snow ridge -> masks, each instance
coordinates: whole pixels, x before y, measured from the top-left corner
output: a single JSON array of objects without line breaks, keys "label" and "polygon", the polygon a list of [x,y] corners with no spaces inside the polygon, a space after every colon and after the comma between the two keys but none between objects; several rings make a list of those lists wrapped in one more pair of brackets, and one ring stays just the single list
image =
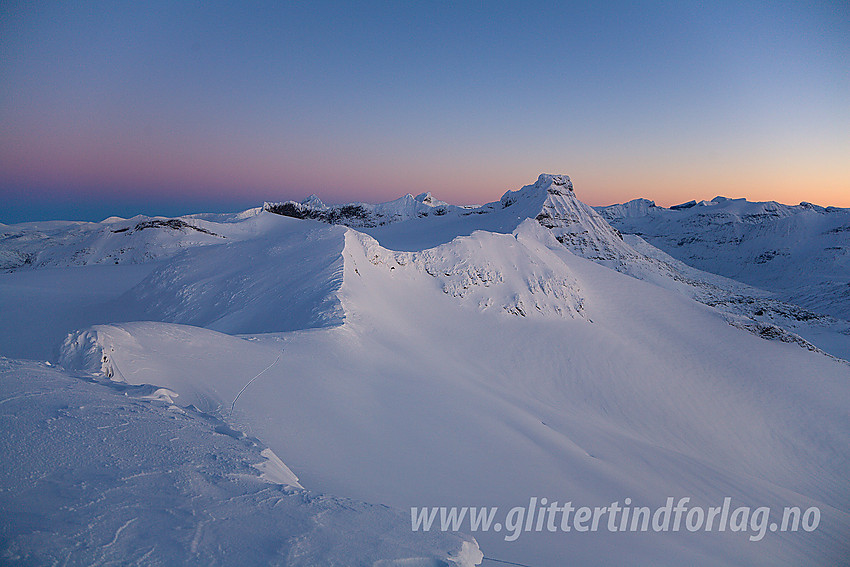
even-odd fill
[{"label": "snow ridge", "polygon": [[[0,486],[0,510],[4,518],[62,478],[97,490],[32,501],[43,526],[55,528],[55,503],[78,524],[100,526],[91,540],[80,543],[78,529],[50,542],[26,526],[0,540],[0,555],[43,563],[59,561],[61,551],[82,550],[77,563],[108,562],[123,554],[131,560],[217,564],[220,542],[236,545],[242,521],[268,544],[250,547],[251,563],[340,564],[386,560],[401,565],[477,564],[483,557],[472,538],[434,532],[414,538],[404,515],[368,501],[399,507],[451,504],[522,506],[532,497],[576,495],[592,506],[629,498],[652,505],[675,493],[712,506],[728,495],[746,506],[818,505],[824,514],[821,530],[795,538],[770,533],[756,546],[741,533],[652,534],[633,540],[601,531],[569,541],[576,564],[597,564],[602,552],[610,563],[741,565],[763,562],[832,564],[827,555],[841,553],[850,519],[846,475],[848,367],[813,351],[836,321],[776,299],[774,294],[685,264],[634,234],[622,234],[576,196],[568,176],[542,174],[537,181],[482,207],[452,207],[427,194],[358,209],[324,205],[315,195],[292,207],[303,219],[259,209],[245,214],[165,219],[2,227],[9,247],[50,229],[61,246],[0,278],[0,319],[4,327],[37,326],[39,316],[60,327],[52,310],[10,311],[12,301],[36,303],[108,274],[133,272],[119,292],[95,286],[91,294],[128,307],[126,322],[96,320],[116,312],[92,300],[82,307],[103,312],[61,320],[75,329],[63,344],[59,362],[93,384],[38,363],[0,363],[4,428],[28,433],[0,437],[4,454],[27,455],[29,438],[72,464],[69,447],[101,460],[63,477],[52,466],[13,457],[13,490]],[[532,535],[507,545],[502,534],[477,532],[483,547],[516,564],[559,564],[566,539]],[[93,242],[167,243],[155,256],[124,252],[138,266],[92,265],[109,254],[81,254],[74,269],[38,270],[51,265],[68,266],[89,235]],[[156,513],[136,514],[134,507],[152,502],[159,509],[179,508],[161,527]],[[682,216],[727,205],[693,202],[673,211]],[[319,496],[300,490],[286,460],[306,486],[356,500]],[[629,214],[654,214],[655,206],[645,201],[622,208]],[[80,389],[89,385],[129,395],[115,396]],[[270,532],[284,516],[286,537]],[[180,458],[165,459],[172,446]],[[152,430],[158,443],[145,444]]]},{"label": "snow ridge", "polygon": [[[372,289],[425,279],[429,281],[447,296],[480,310],[491,310],[519,317],[554,317],[569,318],[584,317],[585,302],[578,281],[566,265],[551,249],[559,246],[555,239],[531,220],[527,220],[513,234],[507,235],[478,231],[469,236],[459,237],[446,244],[419,252],[392,251],[382,247],[371,236],[352,230],[346,233],[346,256],[351,262],[351,269],[346,272],[346,281],[364,276],[363,269],[371,266],[383,281],[370,280]],[[356,311],[356,306],[345,311]]]},{"label": "snow ridge", "polygon": [[[843,341],[828,337],[850,334],[850,322],[842,321],[850,295],[850,283],[834,276],[850,271],[849,211],[804,204],[794,207],[721,198],[664,209],[645,199],[595,210],[578,199],[567,175],[541,174],[535,183],[504,193],[500,200],[474,208],[450,205],[426,193],[375,205],[360,203],[328,206],[314,194],[301,202],[267,203],[261,208],[230,215],[197,214],[173,219],[159,218],[108,219],[102,223],[32,223],[1,227],[0,262],[8,271],[95,264],[140,264],[152,266],[146,278],[117,301],[126,317],[136,313],[163,321],[202,326],[230,333],[274,332],[341,325],[347,314],[339,298],[349,256],[344,249],[356,243],[343,235],[352,228],[372,237],[392,271],[411,265],[435,281],[448,296],[483,310],[495,309],[518,316],[547,315],[572,317],[583,312],[585,300],[579,286],[559,269],[538,270],[514,252],[540,256],[530,248],[551,247],[551,237],[573,253],[620,272],[675,291],[723,312],[730,322],[766,339],[789,340],[810,349],[817,345],[838,356],[850,357]],[[790,288],[777,297],[714,273],[747,280],[736,267],[749,263],[780,280],[755,281],[756,286],[779,291],[782,284]],[[546,230],[522,241],[516,233],[530,218]],[[303,246],[301,221],[319,221],[309,230],[308,245]],[[700,257],[709,263],[710,273],[700,271]],[[820,251],[807,259],[811,241]],[[664,253],[638,235],[663,245]],[[632,233],[625,236],[607,220]],[[646,233],[657,225],[660,236]],[[537,257],[538,265],[554,265]],[[671,219],[685,224],[678,230]],[[775,242],[767,249],[760,241]],[[789,270],[773,269],[787,263]]]}]

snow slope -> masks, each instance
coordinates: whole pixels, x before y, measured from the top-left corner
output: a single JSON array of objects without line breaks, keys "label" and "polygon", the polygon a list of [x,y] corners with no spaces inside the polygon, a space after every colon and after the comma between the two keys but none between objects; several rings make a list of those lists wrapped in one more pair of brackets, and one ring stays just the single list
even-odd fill
[{"label": "snow slope", "polygon": [[[47,234],[42,224],[7,227],[7,232],[23,235],[0,243],[16,253],[26,249],[35,260],[0,274],[0,310],[11,324],[0,326],[0,353],[12,357],[55,360],[60,343],[69,332],[98,323],[152,319],[207,326],[228,332],[277,331],[332,324],[341,316],[335,310],[336,301],[329,295],[339,286],[344,229],[317,231],[304,230],[303,223],[279,216],[255,211],[243,215],[198,215],[181,219],[208,218],[203,226],[228,238],[190,240],[196,233],[190,229],[175,229],[166,224],[136,233],[114,232],[108,227],[125,221],[111,220],[101,229],[92,228],[95,223],[47,223],[58,231],[55,245],[31,249],[22,245],[38,238],[31,233]],[[245,262],[257,264],[249,279],[244,272]],[[123,252],[117,265],[113,260],[112,251],[119,247]],[[91,253],[91,241],[98,241],[99,254]],[[78,247],[84,247],[89,253],[77,254]]]},{"label": "snow slope", "polygon": [[[153,322],[99,326],[71,337],[63,350],[63,364],[103,372],[136,384],[155,382],[181,394],[181,401],[222,416],[233,426],[265,441],[298,475],[305,486],[400,508],[428,505],[525,505],[532,496],[602,505],[627,498],[661,506],[668,496],[689,496],[707,506],[719,503],[727,496],[751,506],[820,506],[824,519],[816,533],[770,534],[757,545],[741,533],[651,534],[525,534],[514,543],[495,533],[475,533],[486,556],[532,565],[559,565],[567,548],[577,564],[595,564],[600,556],[613,564],[694,565],[758,565],[831,564],[845,551],[842,536],[850,527],[847,480],[849,365],[786,343],[765,341],[728,325],[720,314],[680,295],[618,273],[572,254],[538,223],[529,220],[510,235],[479,233],[424,252],[432,265],[454,265],[455,258],[518,258],[510,250],[524,246],[517,272],[492,291],[495,298],[509,298],[524,287],[534,269],[561,274],[571,287],[567,297],[539,297],[566,307],[581,296],[582,315],[564,317],[553,309],[487,309],[445,290],[445,275],[412,254],[390,251],[352,230],[345,232],[343,281],[336,295],[345,314],[343,325],[293,332],[234,337],[206,329]],[[539,293],[528,291],[523,306]]]},{"label": "snow slope", "polygon": [[808,203],[792,206],[772,202],[749,202],[745,200],[717,197],[713,200],[667,209],[643,199],[623,204],[599,208],[599,212],[621,231],[638,235],[673,256],[697,268],[725,276],[778,293],[781,299],[816,312],[850,320],[850,209],[817,206]]},{"label": "snow slope", "polygon": [[172,405],[167,392],[149,387],[84,380],[38,363],[0,359],[0,452],[0,562],[7,565],[95,564],[186,565],[369,565],[382,558],[382,565],[473,565],[477,548],[471,539],[446,533],[412,534],[402,513],[378,506],[303,490],[293,475],[270,450],[210,415]]},{"label": "snow slope", "polygon": [[337,324],[343,317],[333,294],[341,285],[343,235],[344,227],[332,227],[266,214],[248,221],[263,228],[258,235],[218,246],[197,248],[178,256],[154,270],[151,274],[121,298],[122,303],[144,311],[147,318],[207,327],[231,333],[273,332]]}]

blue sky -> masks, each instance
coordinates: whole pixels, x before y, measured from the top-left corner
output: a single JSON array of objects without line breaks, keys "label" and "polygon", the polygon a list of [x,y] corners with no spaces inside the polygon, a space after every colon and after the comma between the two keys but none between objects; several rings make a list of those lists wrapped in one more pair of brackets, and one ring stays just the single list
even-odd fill
[{"label": "blue sky", "polygon": [[301,198],[315,192],[328,201],[383,200],[428,190],[444,200],[460,203],[494,201],[505,191],[534,181],[541,171],[570,174],[580,199],[599,205],[645,196],[665,205],[718,195],[850,206],[850,7],[841,2],[697,3],[684,2],[520,3],[383,2],[379,3],[3,2],[0,35],[0,124],[0,222],[67,216],[92,219],[115,214],[192,212],[246,208],[268,200]]}]

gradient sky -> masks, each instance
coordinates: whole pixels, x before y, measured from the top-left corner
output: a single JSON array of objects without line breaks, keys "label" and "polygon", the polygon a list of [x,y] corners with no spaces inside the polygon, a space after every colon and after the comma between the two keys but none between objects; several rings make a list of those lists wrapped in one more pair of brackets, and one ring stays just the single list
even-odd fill
[{"label": "gradient sky", "polygon": [[0,13],[0,222],[55,218],[99,219],[109,215],[162,214],[245,209],[269,200],[300,199],[315,192],[328,202],[381,201],[425,190],[456,204],[497,200],[503,192],[533,182],[540,172],[570,174],[580,199],[598,206],[645,196],[662,205],[721,196],[850,207],[850,6],[847,2],[466,2],[69,2],[2,1]]}]

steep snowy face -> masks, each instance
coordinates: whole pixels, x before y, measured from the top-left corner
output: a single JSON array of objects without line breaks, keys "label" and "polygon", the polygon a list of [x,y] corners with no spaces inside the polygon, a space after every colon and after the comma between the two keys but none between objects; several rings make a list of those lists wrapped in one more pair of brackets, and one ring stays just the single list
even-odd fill
[{"label": "steep snowy face", "polygon": [[[390,250],[412,252],[420,260],[433,254],[446,254],[450,248],[463,246],[479,230],[492,235],[515,233],[522,225],[530,222],[546,229],[535,236],[538,242],[555,240],[575,254],[636,278],[651,282],[711,306],[724,313],[729,322],[763,337],[795,343],[809,349],[817,348],[799,335],[812,338],[839,357],[848,355],[841,342],[823,338],[825,332],[831,336],[850,330],[846,325],[804,309],[778,301],[760,290],[692,268],[633,235],[626,238],[599,213],[576,197],[570,178],[565,175],[541,174],[536,182],[515,191],[507,191],[500,200],[474,208],[451,207],[439,209],[439,215],[423,209],[425,201],[435,201],[426,194],[377,205],[342,205],[329,208],[315,197],[279,208],[277,212],[287,214],[288,208],[300,211],[296,216],[346,224],[372,236],[388,255]],[[514,314],[577,313],[582,303],[577,297],[559,298],[557,305],[538,301],[545,295],[527,296],[531,289],[571,289],[556,277],[546,285],[531,285],[528,279],[515,281],[509,286],[504,282],[497,283],[513,290],[513,295],[500,292],[493,295],[491,275],[505,273],[488,264],[500,246],[463,251],[475,267],[461,270],[468,276],[458,276],[457,265],[448,260],[453,255],[437,256],[449,264],[445,270],[433,269],[433,274],[441,274],[443,290],[468,302],[477,295],[479,307],[487,309],[496,305]],[[654,214],[659,209],[651,201],[639,200],[604,211],[611,218],[631,218]],[[747,213],[753,219],[773,215],[788,215],[782,207],[768,204],[760,210]],[[717,206],[716,202],[683,205],[680,210],[701,209]],[[412,258],[399,254],[399,261],[416,264]],[[486,290],[479,295],[473,290]]]},{"label": "steep snowy face", "polygon": [[301,202],[265,203],[264,210],[282,215],[347,225],[372,235],[386,248],[401,250],[421,250],[448,242],[458,236],[468,236],[477,229],[510,234],[526,219],[535,219],[543,226],[551,230],[557,239],[579,255],[596,260],[614,260],[625,254],[630,255],[635,253],[625,245],[619,232],[608,224],[596,211],[579,200],[575,195],[572,182],[567,175],[541,174],[536,182],[515,191],[507,191],[500,200],[477,207],[460,207],[435,200],[428,192],[415,197],[408,195],[391,202],[374,205],[361,203],[327,206],[314,196]]},{"label": "steep snowy face", "polygon": [[622,232],[638,235],[677,259],[700,269],[730,277],[755,286],[777,292],[781,298],[812,310],[850,320],[850,209],[817,206],[808,203],[792,206],[771,202],[755,203],[744,200],[717,197],[710,202],[690,203],[671,208],[643,206],[643,200],[599,208],[600,213]]},{"label": "steep snowy face", "polygon": [[261,229],[251,238],[231,242],[224,246],[194,248],[158,267],[146,278],[123,296],[122,301],[145,313],[145,318],[204,327],[228,333],[263,333],[329,326],[342,323],[344,316],[336,294],[342,283],[343,265],[344,227],[302,222],[267,214]]},{"label": "steep snowy face", "polygon": [[615,260],[624,255],[634,255],[634,251],[624,244],[621,234],[609,225],[595,210],[576,198],[569,177],[562,175],[551,175],[545,174],[540,176],[535,184],[524,187],[519,192],[507,192],[502,199],[503,204],[509,203],[523,193],[538,197],[545,191],[545,197],[535,218],[543,226],[551,230],[558,240],[579,255],[592,260]]},{"label": "steep snowy face", "polygon": [[552,250],[561,246],[551,233],[529,218],[512,235],[478,231],[434,248],[413,252],[392,251],[382,247],[374,238],[350,228],[268,214],[246,221],[253,229],[240,228],[240,239],[232,238],[222,245],[187,248],[170,260],[151,265],[149,274],[113,302],[122,306],[123,320],[143,319],[197,326],[233,334],[271,333],[342,325],[350,314],[362,309],[360,304],[343,301],[345,282],[360,279],[367,268],[376,268],[368,295],[390,293],[395,288],[421,300],[440,295],[471,309],[495,311],[508,316],[582,318],[585,303],[578,282]]},{"label": "steep snowy face", "polygon": [[[458,236],[467,236],[478,230],[510,234],[526,219],[535,219],[575,252],[588,258],[611,260],[629,251],[619,234],[592,209],[576,198],[569,177],[565,175],[542,174],[535,183],[514,191],[507,191],[500,200],[477,207],[454,206],[434,198],[429,192],[414,196],[408,194],[393,201],[378,204],[352,203],[340,205],[327,205],[315,194],[300,202],[265,203],[262,210],[287,217],[316,220],[331,224],[341,224],[369,233],[388,249],[416,251],[447,243]],[[221,245],[253,239],[271,222],[259,209],[232,215],[199,214],[172,219],[141,217],[130,219],[111,218],[99,223],[65,222],[31,223],[0,227],[0,270],[11,271],[31,268],[77,266],[97,264],[136,264],[172,258],[187,249],[211,245]]]}]

